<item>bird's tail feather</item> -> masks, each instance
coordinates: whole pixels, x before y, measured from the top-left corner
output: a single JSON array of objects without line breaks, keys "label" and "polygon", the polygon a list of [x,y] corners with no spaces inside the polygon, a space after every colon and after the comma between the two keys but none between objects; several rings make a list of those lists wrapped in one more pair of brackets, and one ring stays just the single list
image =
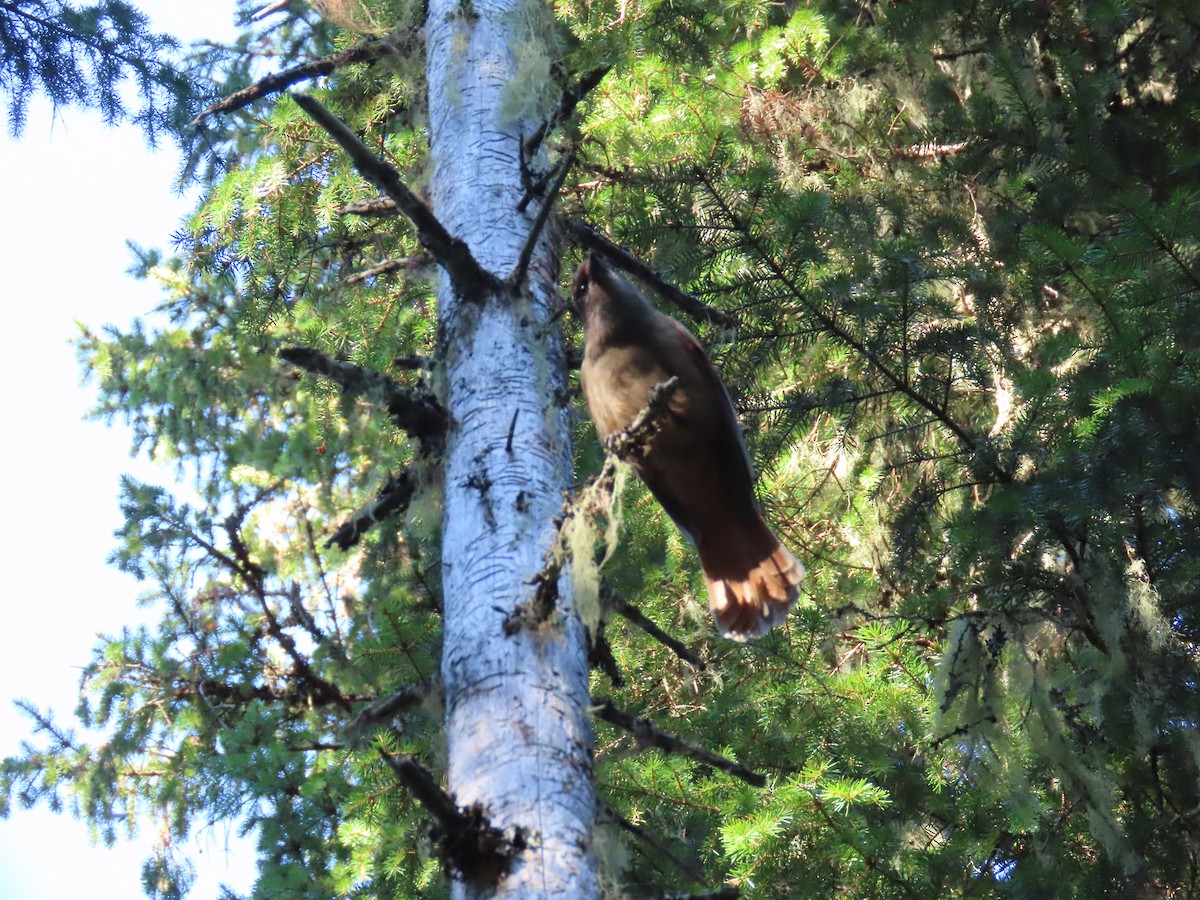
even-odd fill
[{"label": "bird's tail feather", "polygon": [[723,636],[738,641],[759,637],[784,620],[798,597],[800,583],[805,573],[804,567],[762,522],[761,533],[743,536],[740,541],[728,539],[700,554],[708,589],[711,611]]}]

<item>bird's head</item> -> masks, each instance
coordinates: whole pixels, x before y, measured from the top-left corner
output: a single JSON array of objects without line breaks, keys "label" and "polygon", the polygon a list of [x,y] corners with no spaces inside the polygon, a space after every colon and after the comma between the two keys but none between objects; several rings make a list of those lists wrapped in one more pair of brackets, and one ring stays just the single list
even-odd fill
[{"label": "bird's head", "polygon": [[602,331],[623,330],[645,326],[649,318],[654,316],[653,308],[642,294],[597,253],[592,253],[577,269],[573,279],[569,305],[583,321],[585,334]]},{"label": "bird's head", "polygon": [[577,269],[574,275],[569,303],[572,311],[586,320],[589,308],[602,301],[603,290],[602,286],[609,271],[602,258],[597,253],[591,253],[588,257]]}]

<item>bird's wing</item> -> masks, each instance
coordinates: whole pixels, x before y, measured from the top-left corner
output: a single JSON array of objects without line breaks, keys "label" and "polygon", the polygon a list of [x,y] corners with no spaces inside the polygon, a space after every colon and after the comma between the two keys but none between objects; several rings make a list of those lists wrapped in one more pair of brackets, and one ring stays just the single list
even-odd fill
[{"label": "bird's wing", "polygon": [[694,372],[696,376],[710,388],[712,396],[721,398],[721,408],[714,421],[715,437],[726,452],[726,458],[740,460],[745,471],[726,473],[742,481],[752,490],[754,482],[753,467],[744,442],[734,406],[727,389],[720,376],[697,339],[682,325],[672,318],[665,317],[679,337],[679,344],[684,350],[684,364]]}]

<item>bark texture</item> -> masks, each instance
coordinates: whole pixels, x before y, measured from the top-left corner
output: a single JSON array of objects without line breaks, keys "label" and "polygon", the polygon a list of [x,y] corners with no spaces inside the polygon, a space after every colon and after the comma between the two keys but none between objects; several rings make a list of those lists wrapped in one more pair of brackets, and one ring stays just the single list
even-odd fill
[{"label": "bark texture", "polygon": [[[595,897],[599,894],[590,841],[596,806],[592,773],[585,630],[573,606],[569,579],[563,578],[557,612],[543,625],[505,635],[505,619],[533,594],[532,578],[541,568],[571,471],[568,415],[563,402],[565,375],[561,342],[544,334],[554,300],[557,264],[550,246],[542,239],[532,257],[526,285],[465,299],[455,295],[449,275],[441,275],[439,290],[441,352],[446,363],[445,403],[449,416],[445,465],[443,581],[445,598],[445,641],[442,668],[445,688],[449,787],[459,805],[480,804],[494,826],[524,830],[526,845],[496,886],[456,882],[457,897]],[[521,212],[520,137],[537,129],[538,122],[505,122],[500,115],[502,93],[516,69],[512,31],[521,21],[516,2],[431,0],[427,28],[433,210],[452,235],[466,244],[482,268],[502,280],[516,268],[539,207],[536,201]]]}]

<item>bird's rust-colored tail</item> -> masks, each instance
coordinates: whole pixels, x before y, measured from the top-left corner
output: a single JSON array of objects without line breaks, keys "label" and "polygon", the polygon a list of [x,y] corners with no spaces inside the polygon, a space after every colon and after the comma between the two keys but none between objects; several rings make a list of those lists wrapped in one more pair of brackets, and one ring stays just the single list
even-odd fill
[{"label": "bird's rust-colored tail", "polygon": [[735,534],[713,535],[711,541],[702,540],[699,551],[708,589],[711,611],[723,636],[739,642],[758,637],[784,620],[798,597],[800,583],[805,573],[803,566],[760,518],[752,527],[741,529]]}]

